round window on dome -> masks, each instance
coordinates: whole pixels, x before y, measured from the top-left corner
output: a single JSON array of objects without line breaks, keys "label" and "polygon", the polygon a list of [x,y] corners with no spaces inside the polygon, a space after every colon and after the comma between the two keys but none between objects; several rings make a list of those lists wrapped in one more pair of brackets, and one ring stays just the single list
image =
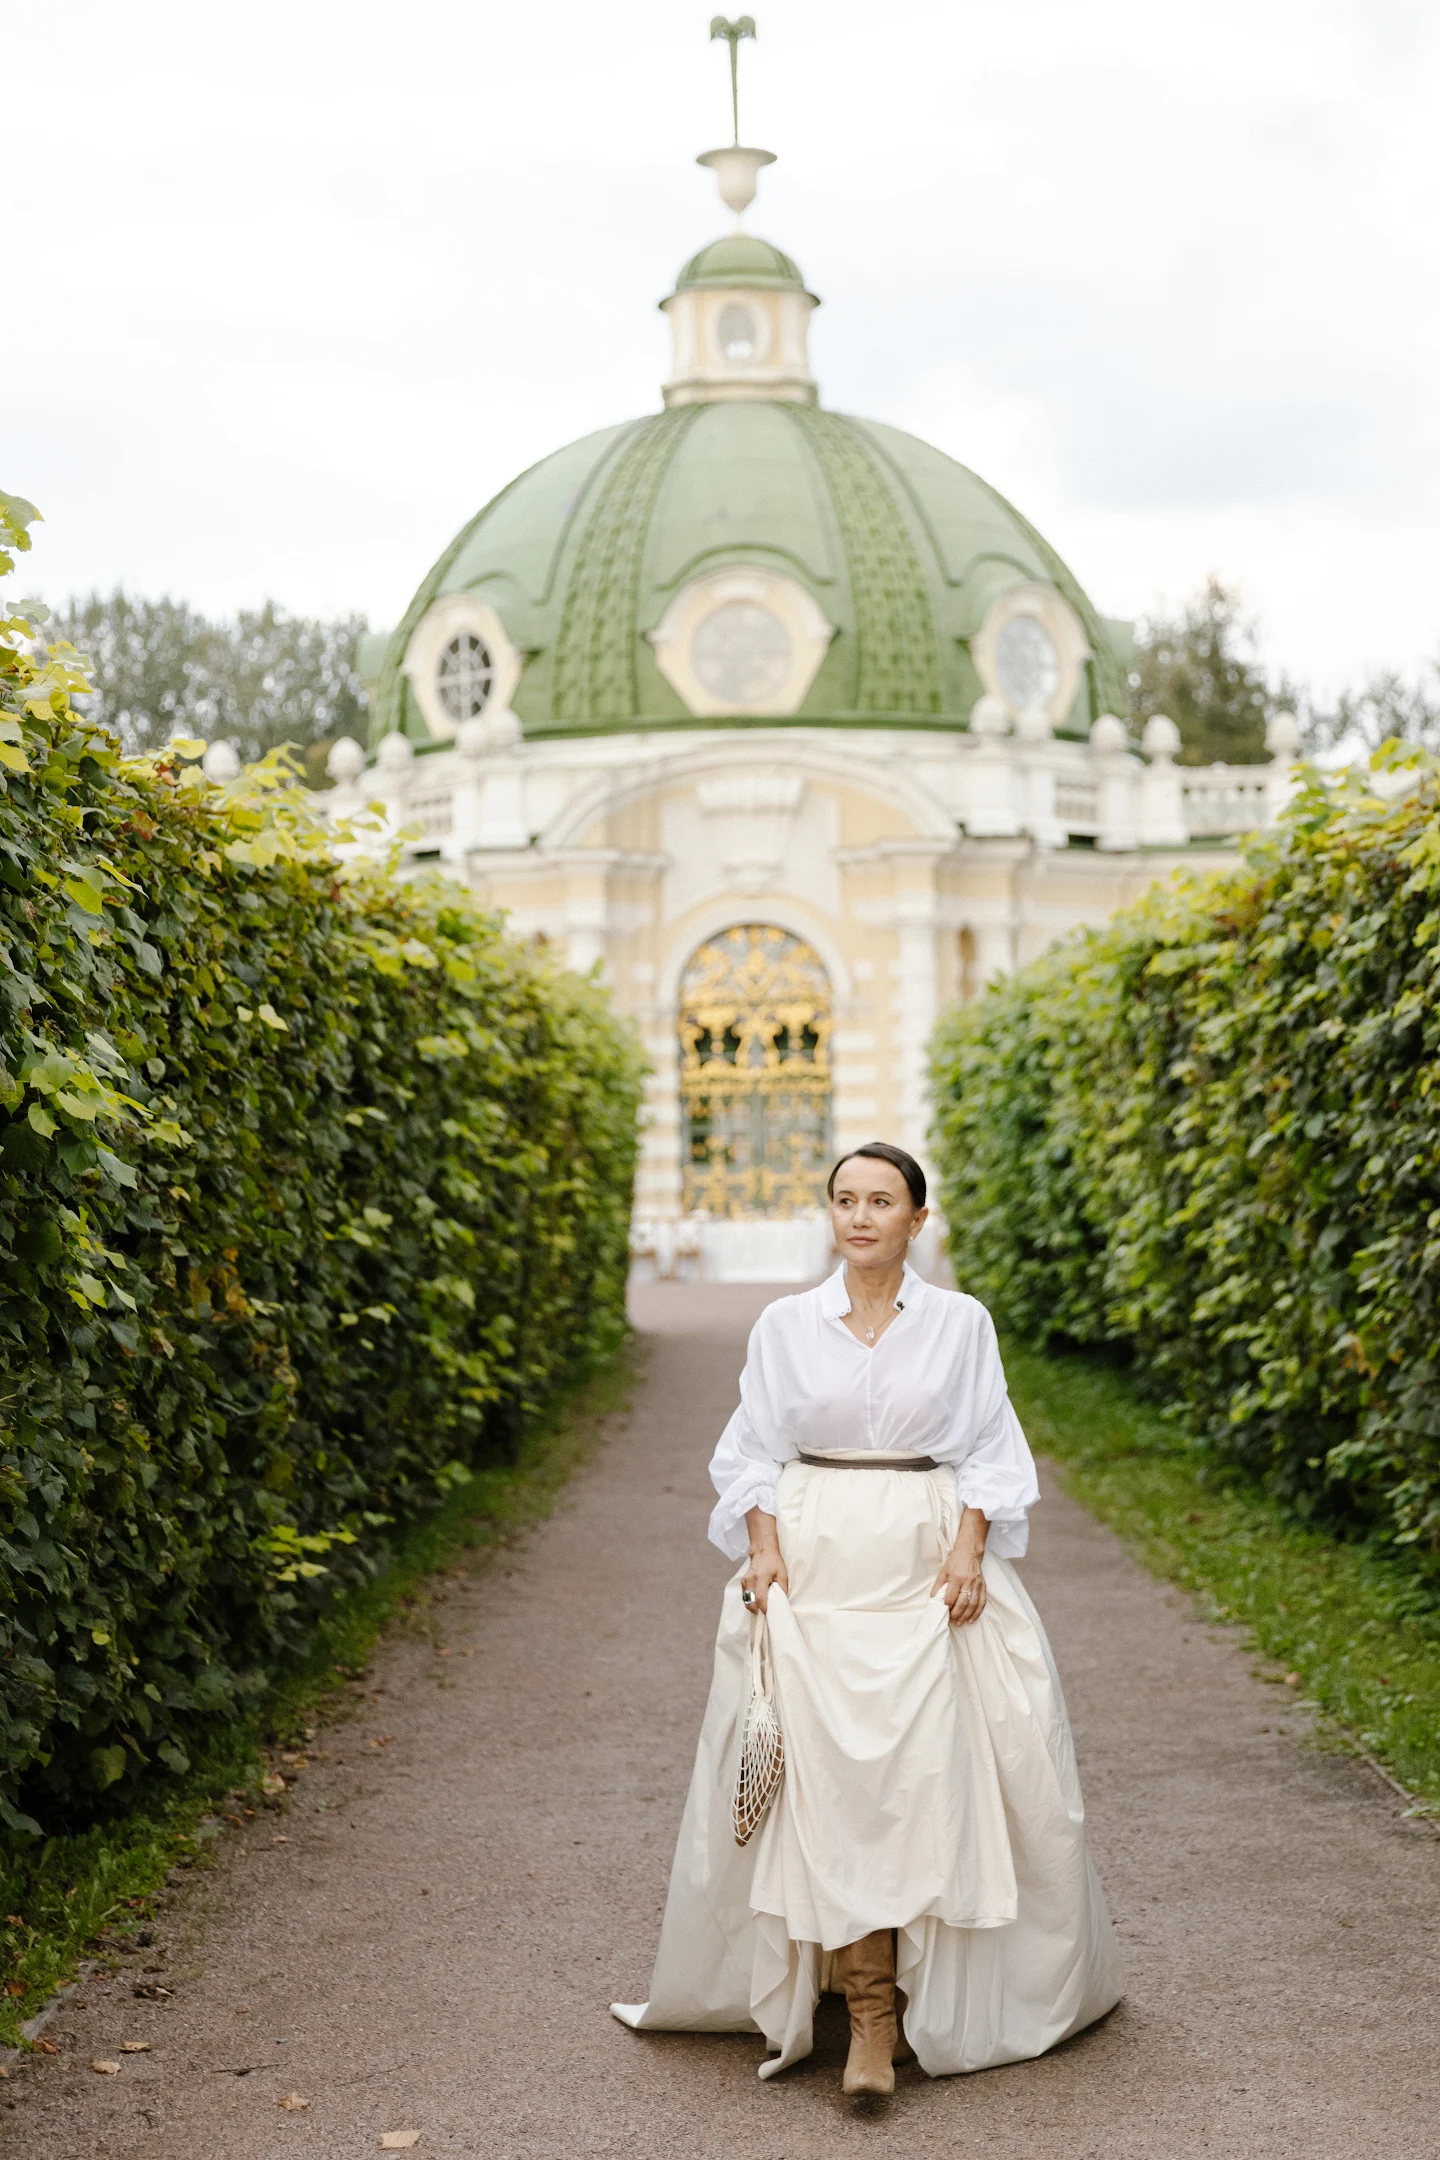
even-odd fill
[{"label": "round window on dome", "polygon": [[1003,697],[1015,712],[1022,713],[1048,709],[1060,682],[1061,664],[1056,645],[1045,625],[1033,616],[1019,614],[1000,627],[995,646],[995,669]]},{"label": "round window on dome", "polygon": [[446,645],[439,660],[436,679],[439,696],[447,714],[457,723],[478,715],[489,702],[495,671],[493,656],[483,639],[471,632],[462,632]]},{"label": "round window on dome", "polygon": [[718,342],[723,356],[730,363],[743,363],[756,357],[759,340],[758,326],[751,311],[742,305],[730,303],[721,310],[717,325]]},{"label": "round window on dome", "polygon": [[695,676],[710,695],[733,707],[762,710],[778,696],[790,677],[793,658],[792,640],[785,626],[771,610],[756,602],[736,599],[716,607],[698,626],[691,641],[690,661]]}]

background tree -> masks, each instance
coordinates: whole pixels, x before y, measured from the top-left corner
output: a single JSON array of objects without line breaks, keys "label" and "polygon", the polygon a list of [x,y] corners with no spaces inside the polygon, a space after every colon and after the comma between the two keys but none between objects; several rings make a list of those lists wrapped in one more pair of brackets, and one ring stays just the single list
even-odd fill
[{"label": "background tree", "polygon": [[1137,625],[1135,663],[1129,677],[1134,715],[1141,722],[1160,712],[1175,720],[1182,738],[1181,762],[1194,765],[1220,761],[1245,764],[1265,761],[1265,722],[1274,712],[1297,709],[1302,694],[1284,676],[1272,684],[1258,654],[1255,623],[1244,614],[1239,591],[1213,573],[1176,617],[1152,616]]},{"label": "background tree", "polygon": [[271,601],[226,620],[211,620],[179,599],[139,599],[118,588],[108,597],[95,593],[52,611],[45,636],[67,639],[89,658],[97,692],[84,706],[135,750],[156,750],[176,734],[229,739],[247,764],[286,742],[301,749],[311,784],[322,784],[325,750],[341,734],[365,736],[365,696],[354,665],[357,642],[367,625],[363,615],[324,620],[292,615]]},{"label": "background tree", "polygon": [[1332,713],[1311,713],[1307,719],[1307,747],[1316,751],[1342,744],[1349,749],[1372,751],[1390,738],[1440,752],[1440,657],[1425,664],[1413,682],[1393,670],[1378,671],[1359,692],[1342,692]]}]

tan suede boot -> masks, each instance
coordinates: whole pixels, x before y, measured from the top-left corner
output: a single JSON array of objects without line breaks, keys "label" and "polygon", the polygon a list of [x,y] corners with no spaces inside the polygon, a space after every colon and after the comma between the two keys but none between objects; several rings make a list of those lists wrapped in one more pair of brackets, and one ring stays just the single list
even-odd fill
[{"label": "tan suede boot", "polygon": [[898,2040],[895,2013],[895,1946],[893,1930],[878,1930],[833,1953],[833,1971],[845,1994],[851,2021],[851,2045],[842,2084],[845,2095],[888,2095],[894,2092],[893,2060]]}]

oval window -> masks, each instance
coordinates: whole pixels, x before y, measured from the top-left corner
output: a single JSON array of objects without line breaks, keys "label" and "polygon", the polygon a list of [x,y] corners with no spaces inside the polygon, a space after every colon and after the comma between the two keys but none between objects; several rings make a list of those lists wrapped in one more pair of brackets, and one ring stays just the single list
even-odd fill
[{"label": "oval window", "polygon": [[755,358],[758,346],[758,331],[754,316],[749,309],[731,302],[720,311],[717,327],[718,340],[722,354],[727,361],[741,363]]},{"label": "oval window", "polygon": [[1015,712],[1046,711],[1060,683],[1061,665],[1055,643],[1045,625],[1031,615],[1014,616],[1000,628],[995,645],[995,671],[1004,699]]},{"label": "oval window", "polygon": [[749,600],[734,600],[716,607],[698,626],[691,641],[691,663],[695,675],[709,694],[735,707],[761,709],[778,697],[790,674],[793,658],[792,640],[783,623],[768,608]]},{"label": "oval window", "polygon": [[442,652],[437,671],[437,690],[447,714],[457,723],[478,715],[488,702],[494,678],[494,662],[489,648],[479,636],[465,632],[452,639]]}]

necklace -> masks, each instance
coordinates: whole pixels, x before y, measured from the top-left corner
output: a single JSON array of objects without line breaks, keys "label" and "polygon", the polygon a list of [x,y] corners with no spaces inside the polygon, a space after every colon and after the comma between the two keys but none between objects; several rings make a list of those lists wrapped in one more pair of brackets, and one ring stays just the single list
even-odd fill
[{"label": "necklace", "polygon": [[873,1343],[875,1339],[875,1328],[872,1326],[865,1328],[865,1340],[869,1343]]}]

